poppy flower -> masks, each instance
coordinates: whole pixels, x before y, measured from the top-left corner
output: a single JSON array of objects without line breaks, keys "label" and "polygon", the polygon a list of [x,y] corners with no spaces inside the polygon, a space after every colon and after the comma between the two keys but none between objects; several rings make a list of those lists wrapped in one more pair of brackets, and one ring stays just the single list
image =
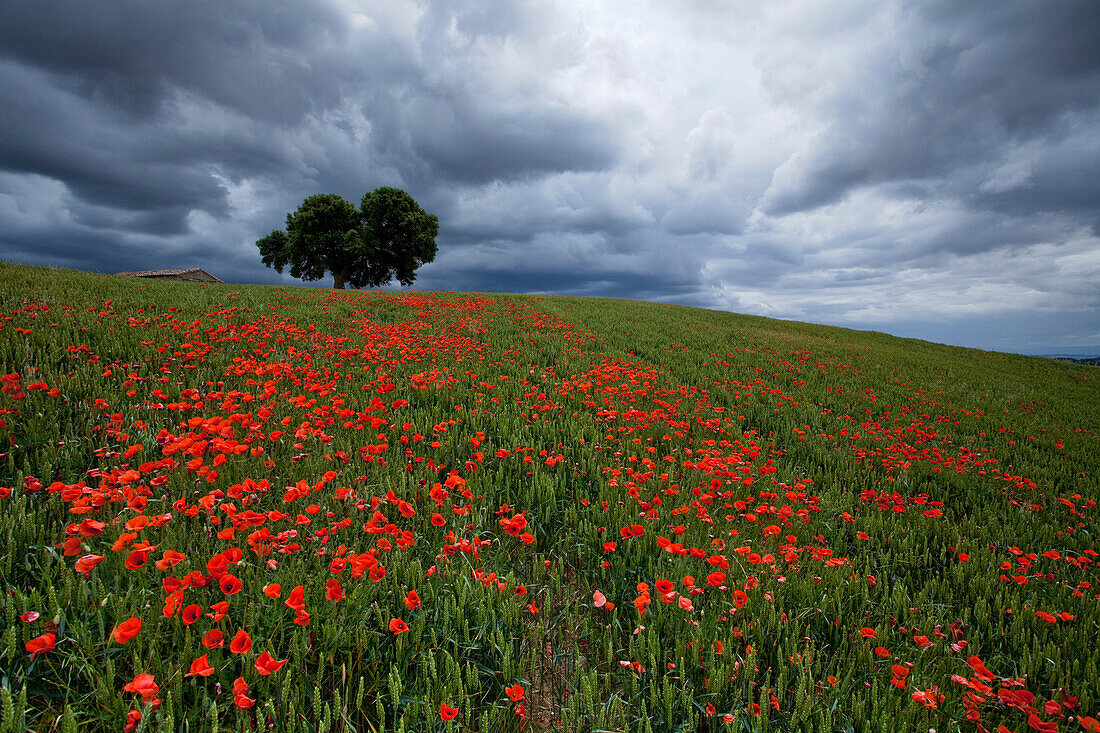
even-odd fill
[{"label": "poppy flower", "polygon": [[232,653],[239,654],[248,653],[252,647],[252,641],[250,636],[244,629],[240,629],[233,638],[230,643],[230,649]]},{"label": "poppy flower", "polygon": [[199,619],[202,615],[202,610],[200,606],[196,604],[190,604],[183,609],[181,616],[182,621],[186,625],[190,625]]},{"label": "poppy flower", "polygon": [[934,686],[928,690],[919,690],[912,693],[910,698],[929,709],[937,709],[938,702],[943,700],[944,696],[938,693],[938,689]]},{"label": "poppy flower", "polygon": [[505,688],[505,692],[510,699],[514,702],[518,702],[524,698],[524,688],[518,683]]},{"label": "poppy flower", "polygon": [[288,660],[276,660],[265,650],[255,661],[254,666],[258,673],[263,676],[267,676],[274,672],[276,672],[286,664]]},{"label": "poppy flower", "polygon": [[159,690],[159,686],[154,682],[154,675],[142,673],[135,676],[134,680],[123,687],[124,691],[132,692],[141,695],[144,702],[150,702]]},{"label": "poppy flower", "polygon": [[116,643],[124,644],[130,640],[140,632],[142,624],[141,619],[132,616],[131,618],[119,624],[115,629],[113,633],[113,637]]},{"label": "poppy flower", "polygon": [[403,620],[399,618],[392,618],[389,623],[389,631],[397,635],[409,631],[409,628]]},{"label": "poppy flower", "polygon": [[101,555],[88,554],[83,556],[77,560],[74,567],[75,571],[85,576],[85,578],[89,578],[92,570],[106,558]]},{"label": "poppy flower", "polygon": [[243,587],[243,583],[236,576],[227,573],[220,578],[219,583],[222,592],[228,595],[233,595],[239,592]]},{"label": "poppy flower", "polygon": [[281,586],[277,583],[270,583],[263,587],[263,593],[269,597],[277,600],[281,594]]},{"label": "poppy flower", "polygon": [[226,601],[223,601],[212,604],[210,608],[212,612],[205,615],[211,618],[216,622],[221,621],[227,613],[228,609],[228,604]]},{"label": "poppy flower", "polygon": [[893,676],[889,683],[903,690],[906,685],[906,679],[910,671],[907,667],[895,663],[891,668]]},{"label": "poppy flower", "polygon": [[300,611],[304,611],[304,587],[300,585],[292,589],[292,590],[283,604],[292,609]]},{"label": "poppy flower", "polygon": [[876,633],[874,629],[868,627],[864,627],[860,629],[860,634],[863,638],[867,638],[872,639],[876,638]]},{"label": "poppy flower", "polygon": [[36,611],[29,611],[24,613],[19,616],[20,620],[24,623],[32,623],[40,617],[40,613]]},{"label": "poppy flower", "polygon": [[979,679],[983,681],[991,681],[997,678],[984,666],[984,665],[981,659],[976,656],[972,656],[967,658],[966,662],[974,671]]},{"label": "poppy flower", "polygon": [[191,662],[189,673],[185,673],[184,677],[198,676],[207,677],[213,675],[215,670],[209,663],[207,654],[205,654]]},{"label": "poppy flower", "polygon": [[593,603],[596,608],[602,608],[607,602],[606,596],[598,589],[593,593]]},{"label": "poppy flower", "polygon": [[224,645],[224,640],[222,631],[218,629],[212,629],[207,631],[202,638],[202,644],[208,648],[218,648]]},{"label": "poppy flower", "polygon": [[103,532],[106,525],[102,522],[88,518],[85,518],[77,527],[77,532],[84,537],[91,537],[96,536]]},{"label": "poppy flower", "polygon": [[136,710],[132,710],[127,712],[126,720],[126,724],[123,729],[123,733],[132,733],[138,726],[142,718],[142,713]]},{"label": "poppy flower", "polygon": [[345,598],[339,581],[332,579],[326,582],[326,599],[335,602],[337,602]]},{"label": "poppy flower", "polygon": [[452,708],[445,702],[440,705],[439,713],[441,720],[448,721],[456,717],[459,711],[457,708]]},{"label": "poppy flower", "polygon": [[718,571],[714,571],[707,575],[707,581],[708,585],[715,587],[722,585],[725,581],[727,576],[724,572]]},{"label": "poppy flower", "polygon": [[416,591],[411,589],[404,600],[406,607],[410,610],[418,610],[421,606],[421,600]]},{"label": "poppy flower", "polygon": [[249,688],[247,683],[243,677],[238,677],[234,682],[232,688],[232,692],[234,696],[234,702],[240,710],[247,710],[254,706],[255,700],[247,696]]},{"label": "poppy flower", "polygon": [[125,568],[129,570],[139,569],[145,565],[148,559],[148,555],[155,551],[156,546],[145,547],[133,549],[129,554],[124,564]]},{"label": "poppy flower", "polygon": [[186,555],[182,553],[172,550],[166,550],[161,559],[155,562],[155,566],[158,570],[165,571],[186,559]]},{"label": "poppy flower", "polygon": [[51,633],[47,633],[26,642],[25,647],[30,654],[32,659],[39,654],[43,654],[51,651],[55,649],[55,634]]}]

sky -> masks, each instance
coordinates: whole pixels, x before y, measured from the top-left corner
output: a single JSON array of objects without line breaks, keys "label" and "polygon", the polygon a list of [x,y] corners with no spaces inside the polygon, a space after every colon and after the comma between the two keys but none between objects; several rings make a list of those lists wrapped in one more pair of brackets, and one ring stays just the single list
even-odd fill
[{"label": "sky", "polygon": [[523,1],[183,0],[4,0],[0,13],[0,259],[102,272],[200,266],[228,282],[331,286],[331,279],[306,284],[263,267],[254,241],[278,228],[309,194],[338,193],[354,203],[379,185],[403,188],[439,219],[438,256],[420,270],[415,289],[547,293],[651,300],[884,332],[944,343],[1024,353],[1100,353],[1100,2],[1066,0],[760,0]]}]

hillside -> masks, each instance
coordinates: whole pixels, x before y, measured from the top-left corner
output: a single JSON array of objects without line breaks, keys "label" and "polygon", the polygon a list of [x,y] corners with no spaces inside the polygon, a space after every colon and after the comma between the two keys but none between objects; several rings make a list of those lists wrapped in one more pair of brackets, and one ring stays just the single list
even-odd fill
[{"label": "hillside", "polygon": [[31,730],[568,731],[1100,730],[1100,554],[1095,535],[1100,491],[1100,387],[1093,366],[938,345],[873,333],[635,301],[468,293],[368,292],[144,281],[5,264],[0,265],[0,571],[6,627],[0,655],[0,730]]}]

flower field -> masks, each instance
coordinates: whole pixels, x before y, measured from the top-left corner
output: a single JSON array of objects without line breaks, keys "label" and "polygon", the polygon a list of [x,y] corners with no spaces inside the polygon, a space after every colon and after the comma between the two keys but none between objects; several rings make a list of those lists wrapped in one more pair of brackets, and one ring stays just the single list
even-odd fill
[{"label": "flower field", "polygon": [[11,731],[930,731],[1100,731],[1100,543],[1095,539],[1100,491],[1100,393],[1097,368],[949,347],[875,334],[649,303],[556,297],[305,289],[142,281],[0,264],[0,578],[4,629],[0,650],[0,733]]}]

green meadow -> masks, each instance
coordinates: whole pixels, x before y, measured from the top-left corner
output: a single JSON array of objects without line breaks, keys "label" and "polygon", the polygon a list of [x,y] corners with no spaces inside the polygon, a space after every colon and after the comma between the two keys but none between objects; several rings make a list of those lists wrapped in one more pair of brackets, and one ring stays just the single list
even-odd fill
[{"label": "green meadow", "polygon": [[1100,544],[1095,537],[1100,491],[1100,369],[1051,360],[958,348],[874,333],[644,302],[567,297],[174,283],[5,264],[0,265],[0,600],[0,731],[588,731],[1100,731]]}]

